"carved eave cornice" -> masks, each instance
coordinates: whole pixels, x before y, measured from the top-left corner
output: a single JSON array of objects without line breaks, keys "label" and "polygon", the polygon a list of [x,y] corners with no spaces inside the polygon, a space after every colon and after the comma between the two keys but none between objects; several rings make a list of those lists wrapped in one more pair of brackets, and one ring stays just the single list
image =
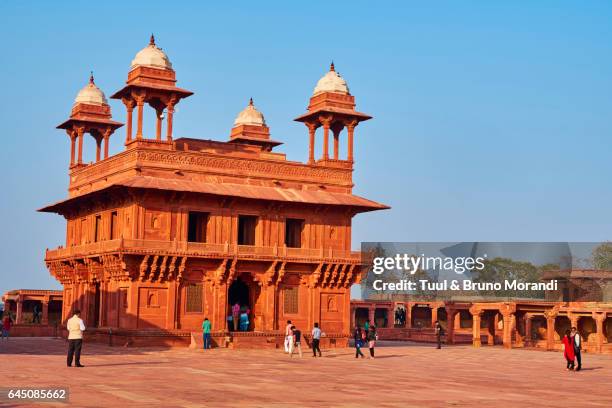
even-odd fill
[{"label": "carved eave cornice", "polygon": [[68,219],[74,218],[95,212],[101,209],[116,207],[122,207],[132,202],[134,198],[134,191],[118,186],[113,186],[101,191],[96,191],[86,195],[67,200],[39,209],[38,212],[54,212],[63,216]]}]

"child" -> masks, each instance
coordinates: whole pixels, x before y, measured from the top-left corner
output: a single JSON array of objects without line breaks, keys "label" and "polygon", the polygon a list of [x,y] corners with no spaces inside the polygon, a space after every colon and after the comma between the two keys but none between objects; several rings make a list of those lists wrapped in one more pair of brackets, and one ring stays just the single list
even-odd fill
[{"label": "child", "polygon": [[294,345],[295,346],[291,348],[290,357],[292,357],[293,353],[294,347],[298,350],[299,357],[302,358],[301,341],[301,331],[294,326],[291,327],[294,341]]}]

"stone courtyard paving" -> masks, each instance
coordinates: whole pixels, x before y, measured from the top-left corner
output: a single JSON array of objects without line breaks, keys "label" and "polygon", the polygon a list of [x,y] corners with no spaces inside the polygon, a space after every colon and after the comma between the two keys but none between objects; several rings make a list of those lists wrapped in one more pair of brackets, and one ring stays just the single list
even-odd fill
[{"label": "stone courtyard paving", "polygon": [[[302,359],[291,359],[280,350],[240,350],[216,349],[205,352],[186,349],[121,348],[85,343],[82,359],[85,368],[68,368],[65,364],[65,343],[62,339],[39,338],[13,338],[7,342],[0,342],[1,387],[70,387],[70,404],[43,403],[38,406],[117,407],[311,407],[522,407],[612,407],[612,356],[584,354],[585,369],[580,373],[565,372],[561,353],[526,350],[506,350],[497,347],[474,349],[469,346],[457,346],[436,350],[430,345],[406,343],[388,343],[377,349],[378,355],[375,360],[356,360],[350,348],[326,351],[323,358],[313,358],[307,351]],[[36,406],[31,404],[6,404],[2,406]]]}]

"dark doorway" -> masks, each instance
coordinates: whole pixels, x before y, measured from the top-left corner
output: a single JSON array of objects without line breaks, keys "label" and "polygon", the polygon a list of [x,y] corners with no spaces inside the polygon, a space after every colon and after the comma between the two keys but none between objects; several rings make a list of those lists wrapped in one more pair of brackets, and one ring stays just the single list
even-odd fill
[{"label": "dark doorway", "polygon": [[356,308],[355,311],[355,325],[361,327],[363,327],[368,320],[369,320],[369,310],[366,308]]},{"label": "dark doorway", "polygon": [[96,215],[95,218],[95,225],[94,238],[94,242],[100,242],[102,239],[102,220],[100,215]]},{"label": "dark doorway", "polygon": [[206,243],[206,233],[209,216],[209,213],[199,212],[192,212],[190,211],[188,215],[188,241],[193,242]]},{"label": "dark doorway", "polygon": [[[232,316],[232,308],[237,302],[240,306],[240,314],[246,313],[249,320],[249,327],[245,328],[248,330],[252,327],[252,309],[250,292],[248,284],[239,278],[238,277],[230,286],[228,293],[228,304],[229,310],[227,315]],[[235,326],[231,322],[228,326],[230,330],[234,330]],[[240,324],[235,328],[240,331]]]},{"label": "dark doorway", "polygon": [[117,211],[113,211],[112,213],[111,211],[110,228],[110,239],[112,240],[117,239],[119,238],[118,229],[118,223],[117,225],[118,219],[118,215]]},{"label": "dark doorway", "polygon": [[304,219],[295,219],[287,218],[285,227],[285,246],[292,248],[301,248],[301,237],[304,226]]},{"label": "dark doorway", "polygon": [[255,245],[256,227],[258,218],[255,216],[240,215],[238,222],[238,245]]},{"label": "dark doorway", "polygon": [[380,327],[384,328],[388,327],[388,310],[383,308],[376,308],[375,311],[374,322],[371,322],[376,326],[374,327],[380,328]]},{"label": "dark doorway", "polygon": [[446,309],[443,307],[441,307],[437,309],[437,319],[441,326],[446,330],[447,330],[448,326]]},{"label": "dark doorway", "polygon": [[414,306],[412,310],[411,317],[411,324],[413,328],[427,328],[432,327],[432,311],[430,307],[426,306]]}]

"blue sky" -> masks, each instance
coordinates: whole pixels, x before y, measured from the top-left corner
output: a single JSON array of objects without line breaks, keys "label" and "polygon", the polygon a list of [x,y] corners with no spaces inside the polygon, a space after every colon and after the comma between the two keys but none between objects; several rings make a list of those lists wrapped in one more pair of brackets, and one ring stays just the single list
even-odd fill
[{"label": "blue sky", "polygon": [[[305,110],[313,87],[333,59],[355,95],[358,109],[375,117],[357,128],[355,148],[355,193],[393,206],[392,210],[356,216],[354,223],[354,247],[363,241],[595,241],[611,239],[612,167],[612,2],[524,1],[520,2],[459,1],[378,3],[374,8],[371,2],[235,2],[228,6],[148,1],[144,3],[107,1],[74,3],[42,2],[0,3],[0,83],[2,92],[0,165],[3,174],[0,293],[13,288],[58,287],[43,264],[44,249],[64,242],[65,224],[61,216],[36,213],[37,208],[66,197],[69,138],[54,127],[66,119],[77,91],[85,84],[91,69],[107,97],[124,84],[133,55],[147,44],[151,31],[172,60],[180,85],[196,93],[180,104],[175,119],[175,135],[226,140],[234,118],[252,96],[269,123],[273,138],[286,143],[279,148],[293,161],[307,159],[307,133],[304,126],[291,120]],[[122,149],[123,129],[111,141],[111,154]],[[125,121],[124,108],[112,100],[114,119]],[[87,161],[93,157],[91,142],[85,146]]]}]

